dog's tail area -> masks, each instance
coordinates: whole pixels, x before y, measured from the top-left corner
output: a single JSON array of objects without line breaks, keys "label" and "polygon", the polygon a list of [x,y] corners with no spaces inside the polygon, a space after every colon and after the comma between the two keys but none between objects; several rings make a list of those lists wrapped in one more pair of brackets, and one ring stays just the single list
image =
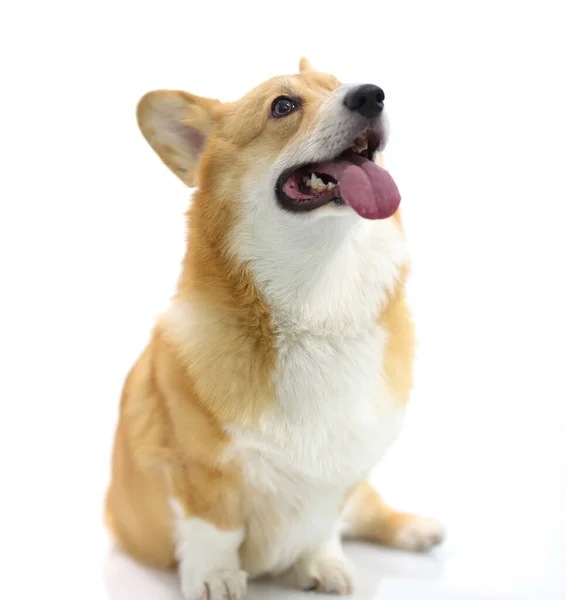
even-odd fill
[{"label": "dog's tail area", "polygon": [[343,526],[343,536],[348,539],[357,539],[410,550],[427,550],[441,542],[444,535],[442,526],[435,520],[396,511],[390,507],[367,481],[363,481],[354,488],[347,498],[342,516]]}]

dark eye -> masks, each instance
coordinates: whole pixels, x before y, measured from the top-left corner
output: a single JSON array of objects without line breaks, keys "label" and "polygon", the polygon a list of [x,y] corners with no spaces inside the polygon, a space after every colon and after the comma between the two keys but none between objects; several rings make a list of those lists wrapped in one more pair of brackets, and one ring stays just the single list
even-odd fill
[{"label": "dark eye", "polygon": [[284,117],[290,114],[296,109],[298,105],[296,101],[290,98],[285,96],[277,97],[272,104],[271,111],[273,117],[278,118]]}]

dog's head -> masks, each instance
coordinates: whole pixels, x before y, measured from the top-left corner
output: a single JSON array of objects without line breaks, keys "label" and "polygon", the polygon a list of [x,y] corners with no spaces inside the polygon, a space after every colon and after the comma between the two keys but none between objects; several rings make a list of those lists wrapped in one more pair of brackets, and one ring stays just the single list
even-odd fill
[{"label": "dog's head", "polygon": [[279,219],[311,219],[315,216],[359,216],[369,219],[389,218],[397,209],[400,199],[397,187],[387,172],[372,161],[385,144],[384,92],[373,84],[342,85],[335,77],[315,71],[306,60],[301,59],[299,75],[271,78],[235,103],[224,103],[179,91],[153,91],[144,96],[138,105],[138,122],[145,137],[166,165],[189,186],[197,186],[215,206],[216,211],[230,210],[231,214],[253,213],[262,214],[272,221]]}]

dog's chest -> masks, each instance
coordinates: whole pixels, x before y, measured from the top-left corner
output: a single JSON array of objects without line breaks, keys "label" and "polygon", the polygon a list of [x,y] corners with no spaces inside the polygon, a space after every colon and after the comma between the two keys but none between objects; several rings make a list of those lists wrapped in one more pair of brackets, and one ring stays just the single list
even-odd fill
[{"label": "dog's chest", "polygon": [[231,454],[241,465],[248,518],[246,539],[242,548],[242,562],[250,573],[275,572],[286,568],[306,549],[315,547],[331,534],[348,490],[364,478],[393,442],[401,428],[403,408],[391,397],[384,380],[383,369],[388,333],[379,325],[378,316],[386,305],[407,257],[407,249],[401,234],[392,222],[358,223],[344,235],[341,222],[324,223],[320,232],[287,230],[289,239],[263,245],[259,236],[241,236],[241,254],[251,266],[257,285],[271,308],[277,358],[273,379],[277,408],[267,411],[261,426],[231,428]]},{"label": "dog's chest", "polygon": [[279,359],[275,379],[278,408],[263,424],[261,428],[232,430],[233,449],[239,460],[244,477],[250,516],[249,531],[252,536],[257,532],[260,539],[248,540],[248,547],[265,546],[258,554],[265,564],[247,564],[250,571],[280,570],[289,565],[305,548],[316,546],[330,533],[348,489],[363,478],[386,451],[399,432],[402,420],[402,408],[395,404],[384,385],[381,366],[385,343],[385,333],[377,326],[349,337],[335,338],[304,333],[279,339]]},{"label": "dog's chest", "polygon": [[269,437],[304,474],[318,481],[331,483],[344,482],[363,476],[381,454],[382,444],[388,445],[398,412],[385,387],[382,376],[382,365],[385,342],[385,333],[377,326],[352,336],[321,336],[309,334],[282,340],[279,345],[279,363],[275,379],[275,384],[279,410],[269,424]]},{"label": "dog's chest", "polygon": [[232,430],[234,443],[239,454],[246,453],[253,463],[253,455],[261,456],[263,469],[270,470],[266,463],[272,462],[301,473],[303,477],[319,483],[348,483],[364,475],[389,445],[398,431],[402,408],[392,399],[384,383],[382,365],[385,346],[385,334],[376,323],[374,327],[349,338],[304,334],[280,340],[278,364],[274,378],[277,409],[268,415],[259,428]]}]

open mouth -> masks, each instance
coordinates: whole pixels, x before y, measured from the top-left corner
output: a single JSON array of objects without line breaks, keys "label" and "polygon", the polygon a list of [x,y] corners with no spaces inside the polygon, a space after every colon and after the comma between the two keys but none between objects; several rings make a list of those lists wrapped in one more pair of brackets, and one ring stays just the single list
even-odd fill
[{"label": "open mouth", "polygon": [[361,216],[368,219],[386,219],[396,212],[401,199],[397,186],[387,171],[375,164],[373,160],[381,142],[379,135],[374,130],[366,130],[356,137],[348,148],[335,158],[327,162],[306,164],[288,169],[278,179],[276,187],[277,197],[283,208],[295,212],[311,211],[327,204],[348,205]]}]

